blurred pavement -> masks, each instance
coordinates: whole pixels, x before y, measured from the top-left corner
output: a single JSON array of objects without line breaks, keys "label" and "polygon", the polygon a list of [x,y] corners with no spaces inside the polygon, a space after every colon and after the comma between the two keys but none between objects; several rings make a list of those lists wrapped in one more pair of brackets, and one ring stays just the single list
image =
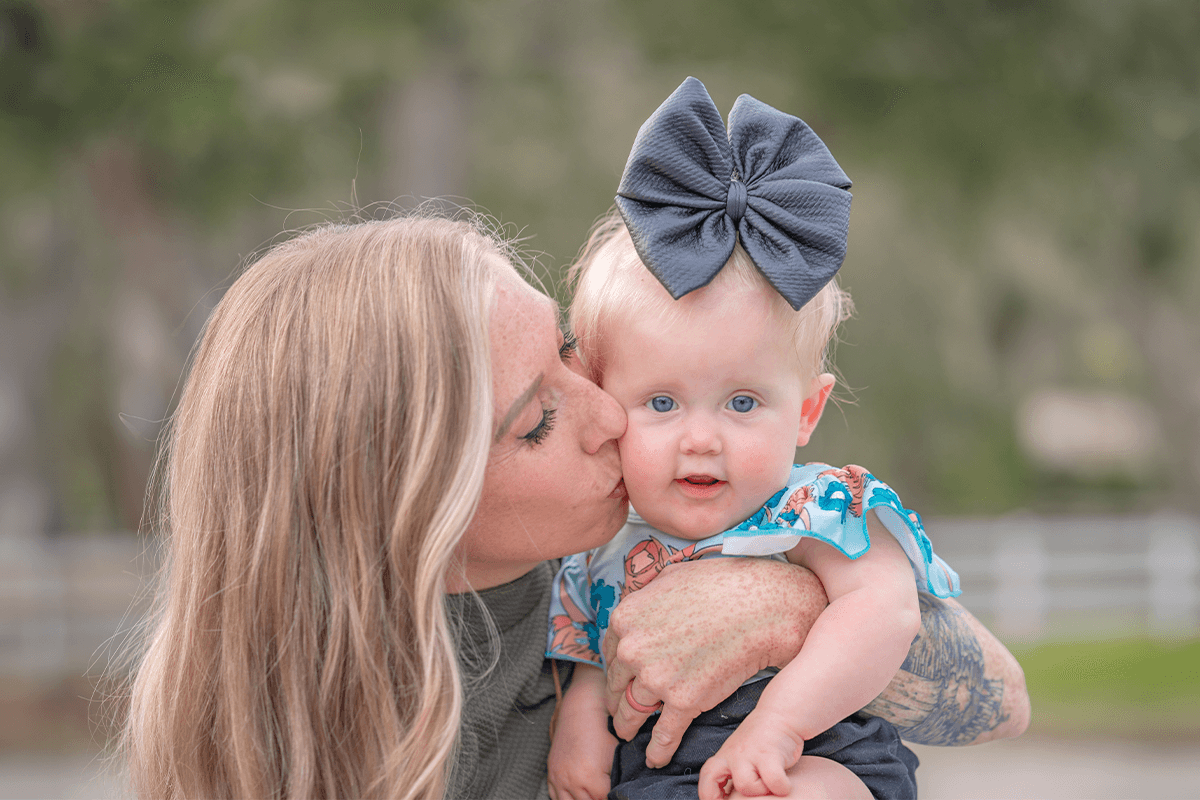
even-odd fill
[{"label": "blurred pavement", "polygon": [[[921,800],[1014,800],[1018,798],[1050,800],[1127,800],[1134,798],[1165,800],[1200,798],[1200,760],[1196,741],[1162,746],[1139,742],[1059,740],[1030,737],[967,748],[914,747],[923,764],[918,772]],[[42,757],[23,759],[0,755],[0,800],[23,798],[122,798],[121,782],[97,761],[84,756],[60,759]]]},{"label": "blurred pavement", "polygon": [[1194,741],[1169,744],[1115,741],[1058,740],[1029,736],[1019,739],[963,748],[912,747],[922,761],[917,775],[921,800],[1015,800],[1019,798],[1041,798],[1047,800],[1128,800],[1135,797],[1150,800],[1175,800],[1200,797],[1200,746]]}]

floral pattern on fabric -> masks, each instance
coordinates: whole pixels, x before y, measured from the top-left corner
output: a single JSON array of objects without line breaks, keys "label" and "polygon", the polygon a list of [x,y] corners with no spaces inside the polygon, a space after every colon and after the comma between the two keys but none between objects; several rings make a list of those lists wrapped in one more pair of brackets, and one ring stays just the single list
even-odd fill
[{"label": "floral pattern on fabric", "polygon": [[684,540],[654,529],[631,510],[629,520],[612,541],[594,550],[565,558],[553,584],[547,656],[603,665],[601,646],[613,607],[629,593],[645,586],[669,564],[708,557],[745,556],[785,559],[784,555],[806,537],[826,542],[853,560],[867,552],[871,546],[864,513],[872,510],[900,544],[909,559],[918,589],[944,599],[961,593],[958,575],[934,551],[917,513],[905,508],[893,489],[856,464],[840,468],[820,463],[793,466],[788,485],[772,496],[759,510],[734,528],[699,541]]}]

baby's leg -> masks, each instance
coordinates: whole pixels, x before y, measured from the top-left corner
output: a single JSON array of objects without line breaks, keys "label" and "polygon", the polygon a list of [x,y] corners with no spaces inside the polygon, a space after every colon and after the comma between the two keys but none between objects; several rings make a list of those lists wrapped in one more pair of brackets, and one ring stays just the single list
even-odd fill
[{"label": "baby's leg", "polygon": [[[788,772],[792,791],[786,796],[798,800],[872,800],[872,795],[864,783],[846,767],[830,759],[818,756],[802,756],[799,760]],[[735,791],[730,798],[743,798],[741,794]]]}]

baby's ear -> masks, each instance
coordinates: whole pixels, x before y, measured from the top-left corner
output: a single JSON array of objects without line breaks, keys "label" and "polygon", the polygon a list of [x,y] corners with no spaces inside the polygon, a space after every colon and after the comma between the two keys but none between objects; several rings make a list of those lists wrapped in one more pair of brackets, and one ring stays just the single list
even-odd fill
[{"label": "baby's ear", "polygon": [[834,376],[826,372],[815,377],[810,384],[808,392],[802,404],[800,427],[798,433],[796,447],[802,447],[807,445],[821,417],[827,401],[835,382]]}]

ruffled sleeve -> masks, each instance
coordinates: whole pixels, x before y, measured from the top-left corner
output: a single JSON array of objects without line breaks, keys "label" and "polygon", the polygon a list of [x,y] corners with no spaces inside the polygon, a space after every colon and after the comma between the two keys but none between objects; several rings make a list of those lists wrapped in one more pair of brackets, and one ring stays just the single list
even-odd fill
[{"label": "ruffled sleeve", "polygon": [[724,534],[722,554],[726,555],[759,556],[789,550],[806,537],[826,542],[854,560],[869,550],[870,542],[864,514],[874,509],[879,519],[900,544],[909,559],[918,588],[940,598],[955,597],[961,593],[959,577],[947,563],[935,554],[918,514],[904,507],[893,490],[862,467],[851,465],[841,468],[816,463],[793,467],[788,486],[772,497],[755,515]]},{"label": "ruffled sleeve", "polygon": [[601,665],[602,661],[599,629],[590,596],[592,592],[587,567],[589,553],[580,553],[565,558],[552,584],[546,652],[547,657]]}]

